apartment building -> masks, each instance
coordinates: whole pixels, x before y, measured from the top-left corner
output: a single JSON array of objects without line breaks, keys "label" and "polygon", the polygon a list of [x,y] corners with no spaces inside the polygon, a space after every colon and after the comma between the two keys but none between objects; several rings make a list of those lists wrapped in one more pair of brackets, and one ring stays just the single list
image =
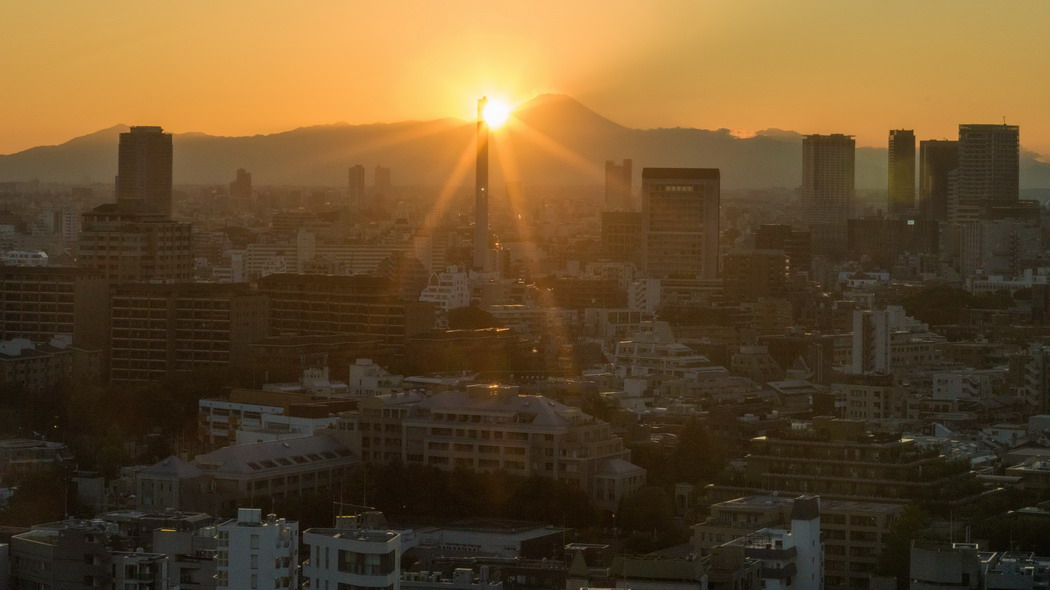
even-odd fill
[{"label": "apartment building", "polygon": [[248,344],[267,335],[270,304],[264,295],[251,292],[246,285],[190,284],[161,285],[143,284],[129,284],[113,288],[110,309],[111,320],[110,379],[114,381],[149,381],[205,367],[222,367],[247,363]]},{"label": "apartment building", "polygon": [[[395,589],[400,586],[400,562],[402,551],[401,535],[394,531],[369,526],[369,518],[347,517],[336,517],[335,528],[310,528],[303,533],[303,543],[308,546],[309,556],[303,565],[303,575],[310,588],[360,588]],[[374,513],[365,513],[368,517]]]},{"label": "apartment building", "polygon": [[298,588],[298,562],[299,530],[298,523],[280,518],[271,513],[263,520],[261,509],[240,508],[236,517],[217,526],[217,561],[216,588],[220,590],[273,590]]},{"label": "apartment building", "polygon": [[347,334],[381,338],[385,344],[402,344],[406,336],[432,329],[435,321],[435,305],[430,302],[406,301],[399,298],[395,284],[385,278],[370,276],[346,276],[275,274],[259,279],[258,292],[267,295],[270,300],[270,335],[310,335]]},{"label": "apartment building", "polygon": [[45,342],[59,334],[72,334],[74,345],[86,349],[98,349],[105,346],[108,335],[107,317],[109,290],[109,283],[99,272],[88,269],[51,266],[47,267],[1,266],[0,271],[0,339],[22,338],[35,342]]},{"label": "apartment building", "polygon": [[407,464],[426,464],[449,470],[457,467],[478,471],[504,470],[520,476],[538,475],[556,479],[583,489],[601,508],[616,509],[621,498],[645,484],[645,470],[630,463],[630,451],[624,448],[622,439],[612,434],[609,425],[581,411],[538,395],[521,395],[514,386],[490,385],[472,385],[461,391],[448,391],[425,398],[408,395],[388,395],[362,400],[359,411],[343,416],[338,427],[350,438],[353,451],[367,461],[386,462],[399,459]]},{"label": "apartment building", "polygon": [[184,282],[193,280],[193,268],[191,224],[174,221],[159,212],[136,209],[124,204],[102,204],[83,215],[83,226],[78,236],[77,249],[77,263],[79,267],[96,270],[107,280],[134,282]]}]

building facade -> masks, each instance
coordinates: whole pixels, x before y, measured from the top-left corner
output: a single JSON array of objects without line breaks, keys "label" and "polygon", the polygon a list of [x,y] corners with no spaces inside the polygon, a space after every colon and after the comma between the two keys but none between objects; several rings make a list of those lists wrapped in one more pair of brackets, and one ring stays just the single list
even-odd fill
[{"label": "building facade", "polygon": [[714,279],[718,277],[719,241],[720,173],[718,169],[682,168],[644,168],[642,175],[642,266],[644,274],[653,278],[679,278]]}]

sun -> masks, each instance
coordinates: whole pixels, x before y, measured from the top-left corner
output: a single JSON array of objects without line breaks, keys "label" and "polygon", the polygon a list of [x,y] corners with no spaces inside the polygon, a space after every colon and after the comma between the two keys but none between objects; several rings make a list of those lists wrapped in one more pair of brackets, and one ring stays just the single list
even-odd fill
[{"label": "sun", "polygon": [[493,98],[486,101],[482,111],[481,116],[484,121],[489,128],[494,129],[500,127],[506,122],[510,115],[512,110],[511,106],[504,100],[497,98]]}]

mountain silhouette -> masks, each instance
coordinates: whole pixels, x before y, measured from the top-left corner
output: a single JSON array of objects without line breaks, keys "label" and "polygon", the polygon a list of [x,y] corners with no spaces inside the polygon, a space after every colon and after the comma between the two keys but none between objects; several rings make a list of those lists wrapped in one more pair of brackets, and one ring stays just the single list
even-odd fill
[{"label": "mountain silhouette", "polygon": [[[709,130],[686,128],[632,129],[607,119],[569,96],[545,93],[517,107],[510,124],[495,133],[492,144],[494,187],[507,180],[519,180],[528,185],[599,184],[604,181],[604,161],[633,158],[635,171],[645,167],[719,167],[724,189],[793,188],[801,184],[801,134],[790,130],[766,129],[746,138],[733,135],[728,129]],[[257,185],[345,185],[349,165],[364,164],[368,169],[380,165],[392,168],[394,185],[439,185],[450,181],[459,161],[460,184],[471,185],[475,122],[454,119],[379,124],[353,125],[345,123],[309,126],[275,134],[234,137],[215,136],[202,133],[174,134],[174,178],[179,184],[223,184],[232,180],[238,167],[250,170]],[[116,173],[118,136],[128,126],[118,125],[53,146],[40,146],[0,157],[0,181],[112,182]],[[858,189],[886,189],[886,149],[860,147],[855,154]],[[1021,166],[1022,188],[1050,187],[1050,164],[1023,150]]]}]

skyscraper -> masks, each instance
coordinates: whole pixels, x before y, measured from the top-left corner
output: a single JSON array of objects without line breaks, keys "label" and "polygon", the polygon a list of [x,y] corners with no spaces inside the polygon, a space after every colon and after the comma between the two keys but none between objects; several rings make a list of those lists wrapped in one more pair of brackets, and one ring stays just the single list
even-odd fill
[{"label": "skyscraper", "polygon": [[118,173],[116,179],[116,189],[117,203],[126,206],[137,206],[170,217],[172,210],[172,166],[173,158],[172,135],[164,132],[160,126],[132,126],[129,132],[120,133],[118,155]]},{"label": "skyscraper", "polygon": [[348,209],[353,213],[361,212],[364,208],[365,196],[365,170],[363,165],[358,164],[349,168],[348,181]]},{"label": "skyscraper", "polygon": [[605,206],[607,211],[629,211],[633,209],[633,205],[631,192],[633,180],[633,163],[631,159],[624,159],[622,164],[618,165],[613,161],[605,161]]},{"label": "skyscraper", "polygon": [[483,113],[488,99],[484,97],[478,101],[478,114],[476,136],[476,164],[475,197],[474,261],[474,269],[484,271],[488,263],[489,237],[488,208],[488,184],[489,180],[488,167],[488,155],[489,129],[484,119]]},{"label": "skyscraper", "polygon": [[391,196],[392,178],[392,173],[390,168],[379,165],[378,164],[375,169],[374,188],[375,194],[378,196]]},{"label": "skyscraper", "polygon": [[643,271],[651,278],[692,278],[715,279],[718,273],[719,216],[720,196],[720,169],[678,168],[644,168],[642,174],[642,213],[643,217],[642,258]]},{"label": "skyscraper", "polygon": [[958,156],[959,160],[958,199],[963,202],[974,201],[986,206],[990,204],[1011,204],[1019,199],[1019,126],[1003,124],[962,124],[959,128]]},{"label": "skyscraper", "polygon": [[959,161],[958,150],[958,141],[950,140],[926,140],[920,142],[919,167],[920,171],[919,194],[919,209],[923,217],[943,221],[947,219],[949,197],[952,190]]},{"label": "skyscraper", "polygon": [[855,141],[853,136],[844,134],[822,135],[806,135],[803,140],[802,217],[805,225],[843,225],[853,215],[855,196]]},{"label": "skyscraper", "polygon": [[244,208],[251,206],[252,196],[252,177],[250,173],[243,169],[238,169],[235,180],[230,183],[230,197],[235,207]]},{"label": "skyscraper", "polygon": [[888,211],[891,216],[899,216],[910,215],[915,206],[915,136],[913,130],[900,129],[889,131],[888,156]]}]

